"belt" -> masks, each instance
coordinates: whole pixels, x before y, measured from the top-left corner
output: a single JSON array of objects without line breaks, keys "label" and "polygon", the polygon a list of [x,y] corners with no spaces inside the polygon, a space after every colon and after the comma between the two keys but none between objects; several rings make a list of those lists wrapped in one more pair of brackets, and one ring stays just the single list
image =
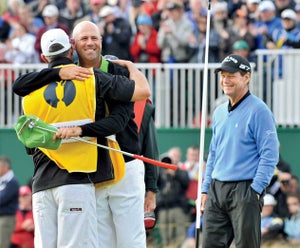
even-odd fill
[{"label": "belt", "polygon": [[224,183],[236,183],[247,182],[251,182],[254,180],[252,179],[239,180],[233,181],[223,181],[215,179],[212,179],[212,181],[214,181]]}]

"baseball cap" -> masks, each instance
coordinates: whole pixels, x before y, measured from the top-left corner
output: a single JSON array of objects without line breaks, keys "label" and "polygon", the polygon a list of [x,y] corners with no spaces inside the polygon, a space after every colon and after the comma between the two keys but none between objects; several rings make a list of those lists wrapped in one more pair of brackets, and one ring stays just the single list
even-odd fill
[{"label": "baseball cap", "polygon": [[250,47],[249,46],[247,42],[243,40],[238,40],[236,41],[235,41],[232,47],[232,50],[249,50]]},{"label": "baseball cap", "polygon": [[295,11],[291,9],[285,9],[281,14],[281,18],[284,19],[290,19],[296,21],[297,19],[297,15]]},{"label": "baseball cap", "polygon": [[[46,56],[51,56],[60,54],[64,52],[65,52],[71,48],[71,45],[69,37],[65,32],[65,31],[59,28],[55,28],[47,31],[42,35],[41,40],[41,47],[42,53]],[[52,46],[56,44],[61,46],[60,50],[53,51],[53,50]]]},{"label": "baseball cap", "polygon": [[50,17],[57,16],[59,15],[59,11],[57,7],[54,5],[48,5],[46,6],[45,6],[43,11],[42,14],[43,17]]},{"label": "baseball cap", "polygon": [[110,6],[106,6],[102,7],[99,13],[99,16],[102,18],[114,13],[114,8]]},{"label": "baseball cap", "polygon": [[273,2],[268,0],[265,0],[261,2],[260,3],[258,7],[258,9],[261,13],[262,12],[270,10],[275,10],[275,6]]},{"label": "baseball cap", "polygon": [[234,73],[238,71],[250,72],[251,74],[251,67],[249,62],[243,57],[239,55],[235,54],[232,54],[228,56],[222,61],[221,67],[217,68],[216,67],[215,73],[217,73],[221,71],[226,71],[230,73]]},{"label": "baseball cap", "polygon": [[32,192],[29,186],[23,185],[25,186],[21,186],[19,189],[19,194],[20,196],[27,195],[31,195]]},{"label": "baseball cap", "polygon": [[138,25],[151,25],[153,24],[152,19],[149,15],[140,15],[139,17],[138,15],[137,21],[136,21]]},{"label": "baseball cap", "polygon": [[278,203],[277,202],[274,197],[274,196],[270,194],[266,194],[263,199],[264,201],[264,205],[269,205],[274,206]]}]

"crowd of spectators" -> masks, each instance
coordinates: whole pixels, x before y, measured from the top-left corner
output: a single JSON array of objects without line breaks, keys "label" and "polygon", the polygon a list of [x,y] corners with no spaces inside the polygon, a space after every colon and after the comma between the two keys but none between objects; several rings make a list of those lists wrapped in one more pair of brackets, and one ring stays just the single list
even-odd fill
[{"label": "crowd of spectators", "polygon": [[264,197],[264,205],[262,211],[262,221],[261,225],[262,237],[262,244],[267,246],[269,246],[277,242],[283,245],[281,246],[287,245],[290,247],[299,247],[300,243],[300,202],[299,179],[296,175],[294,175],[290,165],[280,158],[278,165],[271,182],[267,189],[266,195]]},{"label": "crowd of spectators", "polygon": [[2,3],[0,7],[0,62],[5,63],[23,64],[28,63],[40,63],[40,37],[48,29],[60,27],[70,34],[75,24],[83,20],[89,20],[97,24],[103,35],[103,54],[109,54],[136,62],[153,63],[161,62],[166,63],[199,63],[204,62],[204,57],[208,10],[210,15],[209,50],[209,62],[219,62],[227,55],[236,51],[233,47],[235,42],[243,40],[244,46],[234,46],[247,52],[248,59],[253,60],[255,56],[251,56],[256,49],[277,49],[300,48],[300,3],[295,0],[240,0],[234,1],[230,0],[222,1],[213,0],[209,9],[206,1],[200,0],[68,0],[7,0],[6,4]]}]

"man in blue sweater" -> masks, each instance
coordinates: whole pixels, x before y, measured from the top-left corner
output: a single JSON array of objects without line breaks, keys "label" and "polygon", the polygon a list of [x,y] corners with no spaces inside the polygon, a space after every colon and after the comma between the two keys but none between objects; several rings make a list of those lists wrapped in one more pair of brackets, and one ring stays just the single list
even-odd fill
[{"label": "man in blue sweater", "polygon": [[229,247],[234,238],[236,248],[260,248],[260,236],[261,214],[264,192],[272,177],[279,157],[279,145],[274,118],[270,110],[264,102],[249,92],[249,84],[251,77],[251,68],[249,62],[240,55],[232,54],[224,59],[220,67],[215,70],[220,73],[220,83],[225,95],[229,96],[229,101],[219,106],[213,114],[213,132],[202,190],[201,203],[201,212],[204,213],[203,234],[202,244],[204,248]]}]

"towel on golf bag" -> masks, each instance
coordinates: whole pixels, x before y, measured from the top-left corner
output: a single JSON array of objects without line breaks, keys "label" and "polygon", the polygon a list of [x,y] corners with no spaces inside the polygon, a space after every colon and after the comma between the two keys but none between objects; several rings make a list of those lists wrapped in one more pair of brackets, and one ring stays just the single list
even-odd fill
[{"label": "towel on golf bag", "polygon": [[18,138],[26,147],[31,148],[41,147],[44,148],[54,150],[58,149],[61,144],[61,139],[56,139],[56,142],[53,142],[53,134],[57,131],[56,127],[45,123],[37,117],[32,115],[21,115],[14,126]]}]

